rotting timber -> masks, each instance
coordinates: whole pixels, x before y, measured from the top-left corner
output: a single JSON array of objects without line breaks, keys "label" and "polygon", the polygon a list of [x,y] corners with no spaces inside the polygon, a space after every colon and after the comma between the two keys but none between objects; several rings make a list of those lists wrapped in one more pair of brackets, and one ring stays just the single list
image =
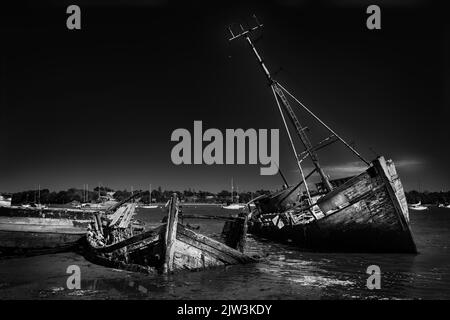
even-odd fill
[{"label": "rotting timber", "polygon": [[[168,211],[167,220],[158,227],[147,230],[135,226],[131,223],[134,212],[134,203],[123,204],[116,209],[115,213],[109,216],[97,214],[92,226],[89,230],[86,239],[86,243],[83,253],[88,260],[104,266],[149,273],[169,273],[180,270],[198,270],[213,267],[254,262],[255,259],[243,253],[242,240],[246,235],[247,223],[237,224],[242,226],[241,233],[234,230],[233,234],[226,234],[225,238],[236,245],[232,247],[206,236],[194,232],[187,227],[178,222],[180,207],[177,195],[174,194],[168,204]],[[229,240],[237,236],[238,240]]]},{"label": "rotting timber", "polygon": [[57,208],[44,208],[0,207],[0,256],[30,255],[43,254],[73,250],[85,235],[94,211],[88,210]]},{"label": "rotting timber", "polygon": [[[248,208],[249,212],[248,229],[249,233],[275,240],[293,243],[302,248],[323,251],[417,253],[417,249],[409,225],[409,215],[403,187],[393,162],[380,157],[371,162],[366,160],[351,146],[284,87],[273,78],[253,43],[251,36],[263,26],[255,17],[256,25],[245,30],[241,25],[237,34],[229,27],[231,35],[230,41],[243,38],[249,45],[271,88],[298,167],[301,179],[296,185],[289,187],[286,181],[286,188],[282,191],[252,199],[256,209]],[[320,164],[316,152],[335,142],[340,142],[363,162],[368,168],[357,176],[331,181]],[[315,120],[331,134],[314,146],[307,134],[307,127],[302,127],[288,100],[293,100],[297,106]],[[309,189],[307,181],[315,172],[321,180],[315,193]],[[287,121],[289,121],[297,138],[301,141],[304,151],[299,154]],[[305,175],[301,163],[308,159],[312,162],[313,170]]]},{"label": "rotting timber", "polygon": [[65,208],[19,207],[21,206],[0,207],[0,257],[7,257],[19,255],[34,255],[77,250],[78,246],[83,242],[89,227],[94,218],[100,215],[105,216],[109,216],[113,214],[125,203],[139,195],[135,194],[121,202],[105,210]]}]

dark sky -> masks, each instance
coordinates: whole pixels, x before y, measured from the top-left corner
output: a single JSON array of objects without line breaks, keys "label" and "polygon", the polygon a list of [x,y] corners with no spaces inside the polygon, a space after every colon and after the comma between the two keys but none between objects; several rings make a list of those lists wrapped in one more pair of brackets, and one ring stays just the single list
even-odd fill
[{"label": "dark sky", "polygon": [[[173,165],[169,154],[175,143],[170,141],[171,132],[177,128],[186,128],[193,133],[193,120],[202,120],[204,128],[256,128],[280,128],[280,165],[291,184],[299,178],[272,94],[245,42],[228,43],[227,24],[249,20],[255,12],[265,26],[256,44],[272,72],[282,69],[275,76],[327,123],[353,144],[371,161],[378,153],[394,160],[406,189],[450,190],[449,105],[449,29],[444,10],[419,1],[407,6],[380,4],[382,11],[382,30],[371,31],[366,28],[366,2],[308,2],[278,1],[262,5],[258,2],[235,5],[227,1],[213,7],[204,3],[186,1],[183,5],[161,1],[118,1],[113,5],[98,1],[54,1],[39,5],[25,4],[2,10],[1,24],[0,105],[1,116],[0,191],[16,191],[40,187],[56,190],[82,186],[87,183],[92,188],[100,183],[118,189],[147,188],[148,184],[169,189],[197,189],[216,191],[229,188],[232,176],[241,191],[280,187],[280,176],[259,176],[260,165]],[[319,154],[321,162],[332,178],[356,174],[362,166],[342,145],[336,144]],[[70,4],[79,4],[82,11],[82,30],[70,32],[66,27],[66,6]],[[302,112],[297,112],[301,122],[309,127],[312,140],[318,143],[327,133]]]}]

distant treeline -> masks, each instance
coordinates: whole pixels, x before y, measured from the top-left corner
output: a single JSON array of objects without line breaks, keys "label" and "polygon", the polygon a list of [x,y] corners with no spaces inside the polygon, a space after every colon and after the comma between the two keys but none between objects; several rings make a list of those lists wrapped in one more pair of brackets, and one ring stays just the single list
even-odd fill
[{"label": "distant treeline", "polygon": [[[56,192],[52,192],[48,189],[36,190],[30,190],[14,193],[12,195],[12,205],[21,204],[31,203],[52,204],[62,204],[69,203],[73,201],[84,202],[93,202],[98,201],[99,197],[98,189],[93,191],[85,191],[81,189],[70,188],[70,189],[63,191]],[[106,195],[106,191],[101,191],[99,195]]]},{"label": "distant treeline", "polygon": [[[112,192],[112,188],[102,187],[98,193],[98,187],[93,190],[85,191],[81,189],[71,188],[64,191],[55,192],[48,189],[36,190],[30,190],[14,193],[12,195],[12,204],[15,205],[29,203],[54,204],[64,204],[72,202],[99,202],[99,196],[106,196],[108,192]],[[160,187],[156,189],[152,190],[151,198],[152,202],[165,202],[169,200],[173,193],[177,193],[181,200],[187,202],[218,203],[225,203],[231,201],[231,192],[224,190],[218,193],[214,193],[206,191],[198,191],[186,190],[182,191],[164,190]],[[257,196],[273,192],[269,190],[259,190],[255,192],[245,192],[233,193],[233,200],[245,203]],[[123,190],[114,191],[113,198],[120,201],[132,195],[131,191]],[[144,191],[139,200],[145,203],[150,203],[149,191]],[[136,190],[134,193],[142,191]]]},{"label": "distant treeline", "polygon": [[449,204],[450,202],[450,191],[442,192],[444,191],[438,192],[427,192],[429,191],[419,192],[414,190],[412,191],[406,192],[406,194],[407,202],[412,204],[415,203],[421,202],[423,204],[429,204],[433,205],[442,204]]},{"label": "distant treeline", "polygon": [[[98,187],[93,190],[85,191],[81,189],[71,188],[64,191],[55,192],[48,189],[23,191],[12,194],[12,205],[29,203],[56,204],[66,204],[74,201],[79,202],[99,202],[99,196],[106,196],[108,192],[113,192],[112,188],[104,187],[100,188],[100,193]],[[226,203],[231,201],[231,192],[226,190],[215,193],[204,191],[183,190],[185,191],[163,190],[160,186],[156,189],[152,190],[151,201],[160,203],[168,201],[174,192],[176,193],[182,201],[189,202],[214,203]],[[414,190],[405,193],[408,203],[437,204],[450,204],[450,191],[444,192],[419,192]],[[233,193],[233,201],[237,202],[245,203],[258,196],[264,194],[269,194],[274,191],[266,190],[258,190],[254,192],[245,192]],[[123,190],[114,191],[113,198],[120,201],[132,195],[131,191]],[[141,195],[140,200],[145,203],[150,203],[149,191],[147,190]],[[134,193],[142,191],[136,190]]]}]

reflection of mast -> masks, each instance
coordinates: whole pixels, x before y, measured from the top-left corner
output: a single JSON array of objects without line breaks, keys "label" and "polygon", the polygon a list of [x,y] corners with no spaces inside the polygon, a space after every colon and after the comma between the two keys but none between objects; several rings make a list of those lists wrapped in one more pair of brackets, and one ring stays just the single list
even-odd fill
[{"label": "reflection of mast", "polygon": [[[301,163],[305,158],[309,156],[314,165],[314,169],[311,173],[315,171],[319,174],[325,188],[328,192],[332,190],[331,183],[319,163],[316,151],[334,142],[339,140],[357,156],[368,165],[370,164],[352,147],[346,142],[335,132],[305,106],[294,96],[276,81],[272,77],[262,58],[250,38],[250,34],[263,26],[254,15],[256,22],[256,26],[250,27],[246,30],[240,24],[240,29],[238,34],[234,34],[230,25],[229,29],[231,36],[230,41],[240,38],[244,38],[249,45],[271,87],[273,93],[288,136],[295,157],[308,195],[309,193],[305,177],[302,170]],[[313,146],[306,133],[307,127],[303,127],[300,123],[284,93],[286,93],[308,113],[331,133],[331,136],[322,141],[318,145]],[[298,154],[290,133],[290,131],[285,119],[284,113],[286,113],[305,149],[301,154]],[[301,160],[299,156],[303,158]]]}]

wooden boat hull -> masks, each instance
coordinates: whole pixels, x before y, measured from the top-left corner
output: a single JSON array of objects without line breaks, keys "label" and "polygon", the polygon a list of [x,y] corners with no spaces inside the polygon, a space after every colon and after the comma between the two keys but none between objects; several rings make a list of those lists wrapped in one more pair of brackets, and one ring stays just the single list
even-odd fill
[{"label": "wooden boat hull", "polygon": [[[196,233],[186,228],[186,227],[178,223],[176,238],[173,244],[173,259],[171,263],[171,271],[188,270],[196,270],[214,267],[253,262],[253,259],[239,251],[229,247],[218,241]],[[165,254],[164,236],[165,232],[165,226],[161,230],[159,239],[137,250],[130,250],[128,257],[128,263],[143,265],[146,264],[153,266],[157,271],[162,271],[164,262],[163,258]]]},{"label": "wooden boat hull", "polygon": [[88,220],[92,219],[93,214],[99,210],[80,209],[70,208],[48,208],[42,209],[30,207],[31,208],[27,208],[15,206],[9,207],[0,207],[0,217],[23,217],[46,218],[57,219],[84,220]]},{"label": "wooden boat hull", "polygon": [[[142,271],[149,273],[168,273],[181,270],[196,270],[228,265],[252,262],[257,261],[238,250],[211,238],[194,232],[178,222],[178,215],[179,209],[176,193],[170,201],[167,222],[156,228],[135,234],[133,227],[129,223],[123,227],[119,221],[129,221],[130,213],[124,210],[117,210],[106,227],[99,231],[89,231],[86,238],[87,242],[85,257],[95,263],[111,267]],[[247,228],[246,219],[240,224],[242,232],[237,232],[228,238],[245,237]],[[244,241],[235,240],[234,244],[242,246]]]},{"label": "wooden boat hull", "polygon": [[67,250],[73,247],[79,240],[85,236],[89,221],[79,221],[75,222],[67,219],[55,219],[27,217],[0,217],[0,250],[3,255],[17,254],[39,252],[45,253],[46,251],[50,252]]},{"label": "wooden boat hull", "polygon": [[[251,219],[248,231],[256,235],[276,240],[295,243],[301,248],[324,251],[371,252],[389,252],[416,253],[417,251],[409,225],[408,209],[403,189],[393,163],[381,157],[374,161],[369,169],[361,174],[351,179],[317,201],[316,212],[320,212],[317,218],[308,223],[302,224],[295,224],[281,218],[281,222],[276,218],[274,223],[269,216],[265,215],[266,219]],[[274,214],[274,218],[279,216]]]}]

